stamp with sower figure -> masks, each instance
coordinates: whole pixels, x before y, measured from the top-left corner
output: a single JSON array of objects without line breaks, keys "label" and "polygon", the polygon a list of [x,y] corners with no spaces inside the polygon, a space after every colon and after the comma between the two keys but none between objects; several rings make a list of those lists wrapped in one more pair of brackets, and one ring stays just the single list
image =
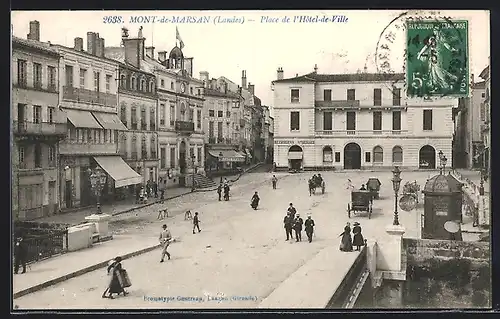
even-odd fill
[{"label": "stamp with sower figure", "polygon": [[406,71],[407,93],[408,97],[439,97],[443,96],[464,97],[468,96],[469,90],[468,26],[468,21],[463,20],[455,21],[444,19],[431,21],[407,21],[406,28],[407,37],[406,50]]}]

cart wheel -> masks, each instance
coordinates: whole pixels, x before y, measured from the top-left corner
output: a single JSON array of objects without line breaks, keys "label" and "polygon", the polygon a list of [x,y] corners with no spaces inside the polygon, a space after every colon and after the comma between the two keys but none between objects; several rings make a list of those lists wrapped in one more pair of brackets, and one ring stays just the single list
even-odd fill
[{"label": "cart wheel", "polygon": [[351,218],[351,213],[350,204],[347,205],[348,218]]}]

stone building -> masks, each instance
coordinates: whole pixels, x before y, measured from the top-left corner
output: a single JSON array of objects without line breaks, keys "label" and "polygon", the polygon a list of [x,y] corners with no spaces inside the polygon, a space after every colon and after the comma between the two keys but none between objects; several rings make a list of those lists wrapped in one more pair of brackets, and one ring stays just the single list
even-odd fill
[{"label": "stone building", "polygon": [[447,158],[451,159],[453,129],[452,108],[457,105],[456,99],[438,99],[434,100],[406,99],[403,91],[404,74],[387,75],[362,73],[354,74],[318,74],[316,68],[314,72],[304,75],[284,79],[283,68],[278,68],[277,80],[273,81],[275,128],[274,145],[274,160],[278,169],[357,169],[395,166],[428,169],[436,168],[439,164],[438,155],[440,150]]},{"label": "stone building", "polygon": [[262,108],[263,112],[263,127],[262,134],[261,138],[263,139],[263,145],[264,155],[263,159],[264,162],[269,164],[273,162],[271,147],[271,146],[273,142],[272,138],[271,125],[271,121],[270,110],[269,106],[264,106],[263,104]]},{"label": "stone building", "polygon": [[[185,57],[181,49],[176,45],[169,53],[165,51],[155,52],[155,47],[145,47],[146,39],[140,30],[136,37],[129,36],[128,30],[124,28],[122,32],[122,47],[117,48],[109,47],[105,49],[108,57],[121,61],[155,77],[156,103],[156,111],[153,113],[152,92],[149,96],[149,108],[145,105],[146,123],[146,127],[151,139],[145,144],[150,146],[148,156],[152,154],[153,134],[157,145],[158,169],[151,171],[154,159],[149,160],[149,179],[165,181],[168,188],[186,184],[186,177],[190,177],[194,170],[200,173],[203,169],[204,144],[203,137],[203,97],[202,82],[192,77],[193,58]],[[153,121],[151,116],[156,116],[154,134],[152,128]]]},{"label": "stone building", "polygon": [[118,96],[117,83],[119,72],[119,62],[104,57],[104,51],[105,43],[98,33],[87,32],[87,47],[84,51],[82,38],[74,38],[74,48],[67,47],[60,45],[52,45],[62,56],[60,72],[62,76],[60,88],[62,92],[61,105],[67,116],[68,124],[68,133],[66,138],[60,145],[61,162],[60,160],[61,197],[64,208],[68,208],[95,204],[95,195],[92,190],[90,177],[91,169],[99,166],[106,174],[106,180],[102,193],[102,202],[113,201],[120,193],[124,192],[126,186],[133,185],[141,182],[141,178],[118,154],[118,140],[120,133],[127,130],[117,115]]},{"label": "stone building", "polygon": [[13,220],[28,220],[50,215],[58,211],[60,200],[58,173],[59,151],[59,141],[65,137],[67,130],[66,117],[59,107],[59,68],[60,56],[58,52],[45,43],[40,42],[40,25],[38,21],[30,21],[30,30],[27,39],[12,37],[12,127],[13,139],[11,143],[12,169],[12,204]]},{"label": "stone building", "polygon": [[472,84],[472,91],[470,97],[460,98],[454,117],[455,130],[453,144],[453,166],[456,168],[477,168],[481,167],[482,159],[481,112],[482,103],[486,95],[485,81]]},{"label": "stone building", "polygon": [[491,153],[490,149],[491,143],[491,112],[490,114],[491,106],[491,78],[490,63],[481,73],[480,76],[485,82],[485,96],[482,102],[480,112],[481,131],[482,147],[482,167],[486,169],[490,173],[491,161]]}]

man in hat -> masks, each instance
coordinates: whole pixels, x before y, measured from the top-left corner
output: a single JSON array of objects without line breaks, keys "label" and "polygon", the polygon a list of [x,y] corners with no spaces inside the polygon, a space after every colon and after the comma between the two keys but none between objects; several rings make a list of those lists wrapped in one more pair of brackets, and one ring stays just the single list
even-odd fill
[{"label": "man in hat", "polygon": [[220,183],[217,188],[218,200],[221,201],[222,197],[221,198],[222,194],[222,183]]},{"label": "man in hat", "polygon": [[276,189],[277,183],[277,179],[275,175],[273,175],[272,180],[272,188],[275,189]]},{"label": "man in hat", "polygon": [[19,268],[21,264],[23,268],[22,274],[26,273],[26,265],[27,249],[26,245],[22,236],[19,236],[16,241],[15,243],[14,254],[14,273],[18,275]]},{"label": "man in hat", "polygon": [[293,207],[293,203],[290,203],[288,209],[288,211],[291,215],[292,219],[295,219],[295,216],[297,212],[294,206]]},{"label": "man in hat", "polygon": [[286,232],[286,241],[290,240],[289,239],[289,238],[293,239],[293,235],[292,232],[294,219],[292,217],[290,212],[287,212],[286,216],[285,216],[283,221],[285,230]]},{"label": "man in hat", "polygon": [[353,237],[353,241],[352,245],[356,247],[356,251],[360,251],[361,247],[365,245],[363,236],[361,233],[361,228],[359,222],[354,222],[352,231],[354,235]]},{"label": "man in hat", "polygon": [[168,227],[165,223],[162,227],[162,231],[161,231],[159,239],[162,246],[162,253],[160,263],[164,262],[164,258],[166,254],[168,258],[169,261],[171,257],[171,256],[167,250],[171,240],[172,240],[172,236],[170,232],[167,228]]},{"label": "man in hat", "polygon": [[199,224],[200,220],[199,222],[198,212],[195,212],[195,216],[193,218],[193,234],[195,234],[195,230],[196,228],[198,229],[198,233],[202,231],[201,230],[199,226]]},{"label": "man in hat", "polygon": [[311,217],[311,214],[308,214],[307,218],[304,224],[305,226],[305,231],[308,238],[309,243],[313,242],[312,241],[312,240],[314,229],[315,224]]},{"label": "man in hat", "polygon": [[301,233],[303,225],[303,220],[300,216],[299,214],[296,214],[293,227],[295,231],[296,236],[296,240],[297,242],[301,241]]},{"label": "man in hat", "polygon": [[361,190],[366,190],[365,186],[363,183],[360,189]]}]

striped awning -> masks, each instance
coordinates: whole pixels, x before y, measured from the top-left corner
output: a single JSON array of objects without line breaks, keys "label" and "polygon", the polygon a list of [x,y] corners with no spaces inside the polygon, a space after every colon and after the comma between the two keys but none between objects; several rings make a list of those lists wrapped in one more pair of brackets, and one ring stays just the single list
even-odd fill
[{"label": "striped awning", "polygon": [[245,157],[239,153],[234,150],[209,150],[208,153],[212,156],[219,159],[219,161],[226,162],[243,162],[245,161]]},{"label": "striped awning", "polygon": [[91,112],[87,111],[68,109],[63,109],[67,116],[67,119],[77,128],[85,128],[102,129],[101,125],[100,125],[94,117]]},{"label": "striped awning", "polygon": [[93,112],[92,113],[104,129],[126,131],[127,129],[116,114],[111,113]]}]

